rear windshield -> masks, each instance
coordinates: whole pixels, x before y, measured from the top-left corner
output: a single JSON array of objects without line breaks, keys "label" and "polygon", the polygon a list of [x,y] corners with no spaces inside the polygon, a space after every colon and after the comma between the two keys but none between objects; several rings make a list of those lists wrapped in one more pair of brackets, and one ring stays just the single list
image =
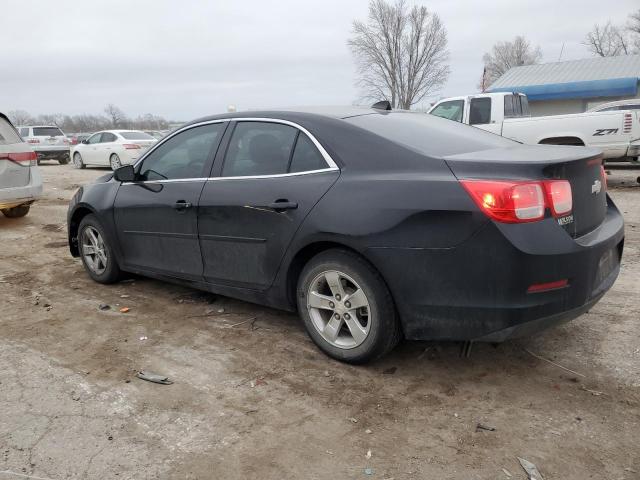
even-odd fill
[{"label": "rear windshield", "polygon": [[151,136],[146,133],[139,131],[129,131],[121,132],[123,131],[119,132],[118,132],[122,137],[128,140],[154,140],[154,137]]},{"label": "rear windshield", "polygon": [[13,128],[10,123],[3,118],[0,118],[0,144],[5,145],[5,144],[22,143],[22,139]]},{"label": "rear windshield", "polygon": [[57,127],[33,127],[33,135],[36,136],[49,136],[47,137],[64,136],[63,132]]},{"label": "rear windshield", "polygon": [[400,144],[422,154],[438,157],[488,149],[509,147],[514,145],[513,141],[504,138],[477,128],[443,119],[429,114],[402,112],[392,112],[387,114],[373,114],[347,118],[346,121],[396,143]]}]

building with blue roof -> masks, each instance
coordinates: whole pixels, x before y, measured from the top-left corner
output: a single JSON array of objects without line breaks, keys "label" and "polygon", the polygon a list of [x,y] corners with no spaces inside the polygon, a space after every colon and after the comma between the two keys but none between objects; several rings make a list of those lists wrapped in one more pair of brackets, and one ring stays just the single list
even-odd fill
[{"label": "building with blue roof", "polygon": [[640,98],[640,54],[612,57],[602,57],[515,67],[509,70],[490,86],[487,92],[497,92],[512,91],[524,93],[528,96],[532,116],[541,116],[583,112],[602,103],[631,98]]}]

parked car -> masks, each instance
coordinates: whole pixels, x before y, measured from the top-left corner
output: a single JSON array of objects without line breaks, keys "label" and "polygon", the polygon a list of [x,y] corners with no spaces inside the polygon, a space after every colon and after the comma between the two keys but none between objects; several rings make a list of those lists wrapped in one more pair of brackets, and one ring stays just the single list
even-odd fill
[{"label": "parked car", "polygon": [[38,165],[43,160],[48,160],[50,159],[57,160],[59,164],[69,164],[70,141],[59,127],[52,125],[43,125],[41,126],[22,126],[18,127],[20,135],[24,140],[32,146],[37,155]]},{"label": "parked car", "polygon": [[72,148],[71,154],[74,166],[81,169],[88,165],[101,166],[109,166],[114,170],[123,165],[127,165],[136,161],[148,148],[156,143],[156,139],[144,132],[135,130],[109,130],[95,133]]},{"label": "parked car", "polygon": [[447,98],[434,105],[428,112],[433,115],[468,124],[514,140],[529,144],[548,144],[590,146],[603,150],[604,158],[610,160],[630,160],[636,162],[640,152],[640,112],[624,111],[608,111],[538,117],[530,117],[526,95],[517,93],[499,92]]},{"label": "parked car", "polygon": [[500,341],[578,317],[599,301],[618,276],[624,233],[622,216],[607,194],[601,152],[591,148],[523,145],[484,131],[420,113],[348,108],[310,112],[268,112],[232,113],[196,120],[165,138],[134,163],[77,190],[68,209],[68,238],[72,256],[80,257],[89,276],[99,283],[115,283],[124,272],[132,272],[282,309],[297,310],[311,339],[329,356],[352,363],[364,362],[385,354],[403,337],[409,339]]},{"label": "parked car", "polygon": [[146,131],[144,132],[158,140],[162,139],[162,138],[166,135],[159,131],[155,131],[151,130],[152,131]]},{"label": "parked car", "polygon": [[587,111],[591,112],[613,111],[628,110],[640,110],[640,99],[636,98],[637,99],[630,99],[611,102],[604,103],[592,108]]},{"label": "parked car", "polygon": [[4,215],[9,218],[23,217],[29,212],[31,204],[42,195],[42,179],[37,167],[37,155],[29,144],[25,143],[6,115],[0,113],[0,209]]},{"label": "parked car", "polygon": [[80,143],[91,136],[91,134],[79,133],[75,134],[71,134],[69,137],[71,146],[72,145],[76,145]]}]

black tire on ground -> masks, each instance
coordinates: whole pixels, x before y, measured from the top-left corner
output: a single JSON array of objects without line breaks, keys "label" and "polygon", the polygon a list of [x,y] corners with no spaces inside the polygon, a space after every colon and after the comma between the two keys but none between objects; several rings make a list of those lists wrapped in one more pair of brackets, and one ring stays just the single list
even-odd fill
[{"label": "black tire on ground", "polygon": [[[79,253],[86,271],[93,280],[99,283],[108,284],[114,283],[123,278],[123,274],[117,263],[110,240],[106,235],[103,227],[95,215],[89,214],[84,217],[80,223],[78,231],[78,237]],[[83,247],[82,240],[84,231],[89,225],[99,232],[105,247],[104,250],[107,257],[107,264],[105,269],[102,273],[98,274],[91,269],[87,264],[83,252]]]},{"label": "black tire on ground", "polygon": [[[311,259],[304,267],[299,278],[296,292],[298,311],[301,318],[310,337],[321,350],[331,357],[344,362],[356,364],[365,363],[376,359],[388,353],[399,343],[402,335],[392,296],[382,277],[372,265],[357,254],[347,250],[337,249],[332,249],[320,253]],[[307,306],[307,293],[314,279],[323,272],[333,270],[346,274],[354,280],[364,292],[369,302],[370,330],[365,340],[358,346],[347,349],[335,346],[326,341],[320,334],[312,322]]]},{"label": "black tire on ground", "polygon": [[12,208],[2,209],[2,213],[8,218],[17,218],[24,217],[28,213],[30,209],[30,205],[20,205]]},{"label": "black tire on ground", "polygon": [[64,165],[68,164],[70,160],[70,158],[69,156],[65,156],[63,157],[59,157],[58,160],[59,164]]},{"label": "black tire on ground", "polygon": [[79,152],[75,152],[73,157],[74,161],[73,163],[75,168],[82,169],[84,169],[86,166],[83,162],[81,155]]}]

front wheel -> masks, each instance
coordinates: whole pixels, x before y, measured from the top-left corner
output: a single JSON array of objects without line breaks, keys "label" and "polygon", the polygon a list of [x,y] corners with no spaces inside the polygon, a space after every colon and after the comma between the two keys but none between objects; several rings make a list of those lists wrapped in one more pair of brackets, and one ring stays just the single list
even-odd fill
[{"label": "front wheel", "polygon": [[30,210],[30,205],[22,205],[11,208],[2,209],[2,213],[8,218],[18,218],[26,216]]},{"label": "front wheel", "polygon": [[89,214],[83,218],[80,224],[78,232],[78,243],[80,256],[86,271],[94,281],[105,284],[117,282],[121,278],[122,274],[114,255],[113,249],[104,233],[104,229],[95,215]]},{"label": "front wheel", "polygon": [[110,157],[110,166],[113,171],[114,171],[121,167],[122,165],[121,161],[118,155],[113,153]]},{"label": "front wheel", "polygon": [[79,152],[75,152],[73,156],[73,163],[75,168],[80,169],[84,169],[86,165],[84,164],[80,153]]},{"label": "front wheel", "polygon": [[366,260],[354,253],[344,250],[335,249],[322,252],[310,260],[304,268],[298,281],[297,294],[298,311],[311,338],[321,350],[335,359],[350,363],[364,363],[380,357],[392,350],[400,340],[401,334],[392,297],[382,277]]}]

